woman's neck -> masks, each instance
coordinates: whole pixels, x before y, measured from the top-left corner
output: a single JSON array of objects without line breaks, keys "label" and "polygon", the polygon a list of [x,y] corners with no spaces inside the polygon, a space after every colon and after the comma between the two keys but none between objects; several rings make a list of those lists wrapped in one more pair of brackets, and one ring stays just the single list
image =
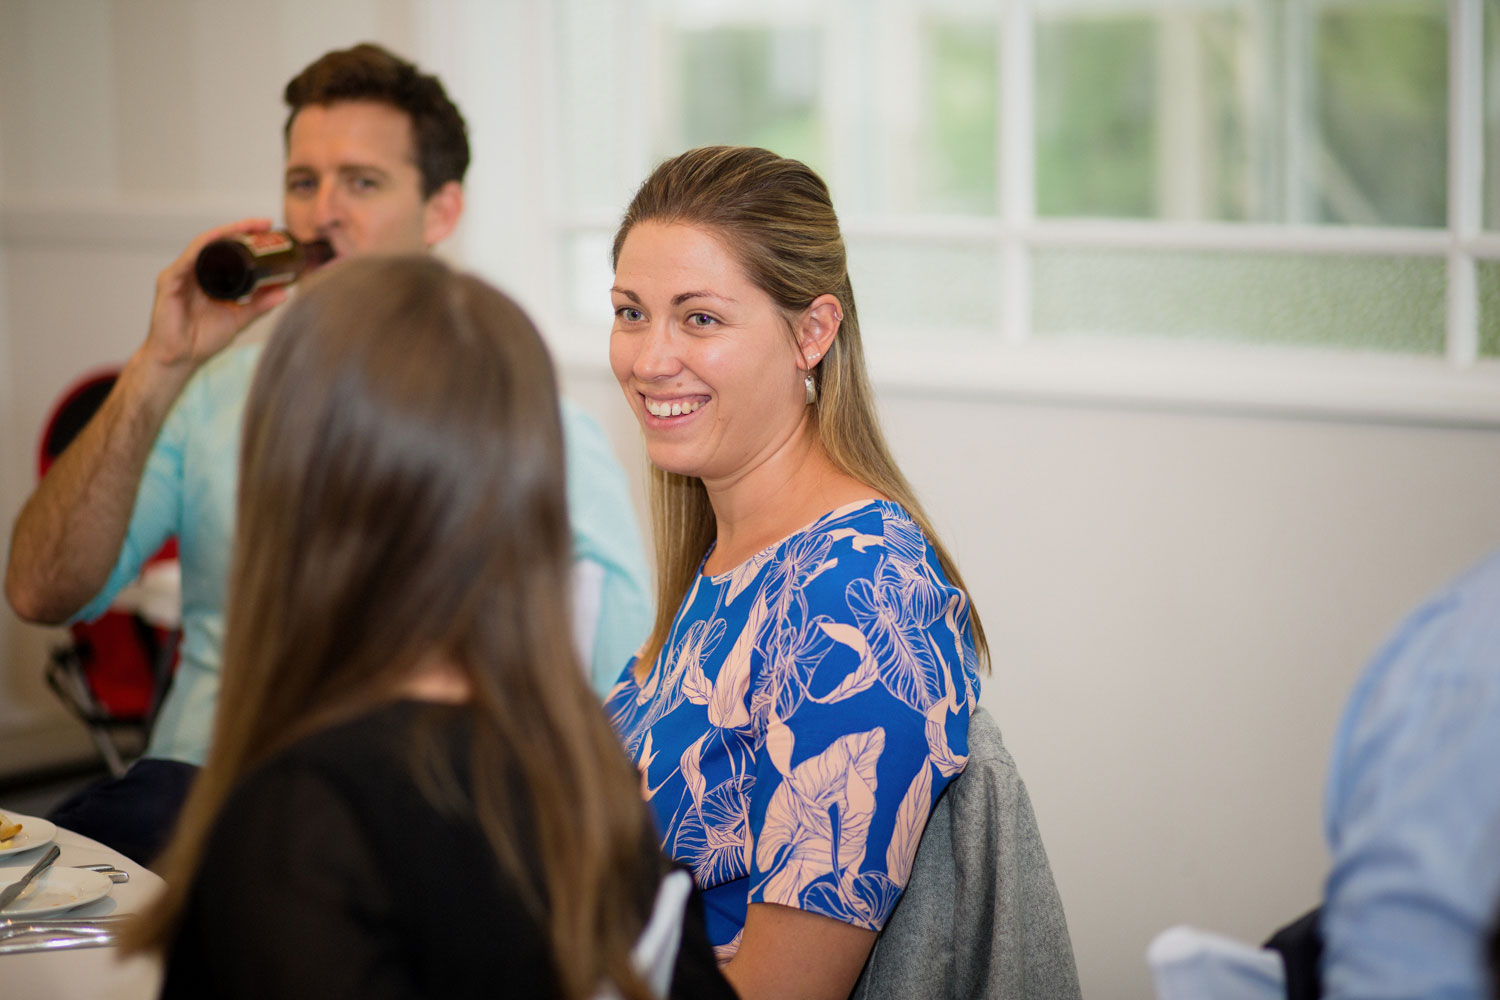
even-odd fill
[{"label": "woman's neck", "polygon": [[436,653],[430,654],[417,664],[412,673],[397,686],[397,696],[414,700],[446,704],[459,704],[467,702],[472,696],[472,686],[462,669],[449,658]]},{"label": "woman's neck", "polygon": [[884,499],[881,494],[836,468],[807,421],[790,440],[762,461],[728,481],[704,482],[716,518],[716,541],[703,570],[713,575],[731,569],[830,511],[858,500]]}]

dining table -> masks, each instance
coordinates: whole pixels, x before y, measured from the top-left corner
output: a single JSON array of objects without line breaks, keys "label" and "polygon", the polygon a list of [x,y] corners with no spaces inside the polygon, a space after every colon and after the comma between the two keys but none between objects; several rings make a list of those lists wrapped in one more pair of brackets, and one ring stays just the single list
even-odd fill
[{"label": "dining table", "polygon": [[[144,1000],[158,996],[161,983],[161,965],[159,959],[137,955],[122,959],[115,946],[87,947],[0,954],[0,996],[8,1000]],[[129,876],[127,881],[112,882],[107,896],[49,917],[94,918],[138,913],[166,886],[161,878],[145,867],[101,843],[58,826],[49,841],[62,849],[53,867],[107,864]],[[11,884],[47,852],[49,843],[39,843],[26,849],[0,854],[0,889]],[[0,921],[13,916],[19,920],[24,916],[0,912]],[[0,814],[8,812],[0,802]]]}]

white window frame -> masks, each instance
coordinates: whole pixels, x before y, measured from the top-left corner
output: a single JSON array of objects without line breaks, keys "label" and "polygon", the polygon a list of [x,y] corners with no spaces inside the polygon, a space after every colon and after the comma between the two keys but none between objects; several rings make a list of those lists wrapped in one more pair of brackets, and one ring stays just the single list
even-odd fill
[{"label": "white window frame", "polygon": [[[1038,218],[1035,212],[1034,141],[1034,38],[1038,8],[1057,0],[995,0],[1005,6],[997,29],[999,58],[998,215],[992,218],[903,217],[887,219],[843,218],[851,244],[861,237],[893,236],[941,245],[980,243],[997,248],[997,329],[963,332],[946,342],[892,346],[887,340],[869,354],[876,384],[893,392],[1003,400],[1027,399],[1123,403],[1155,407],[1500,427],[1500,361],[1480,358],[1476,264],[1500,258],[1500,234],[1483,232],[1483,0],[1449,0],[1449,216],[1447,229]],[[1443,356],[1414,356],[1334,349],[1222,344],[1150,343],[1128,338],[1075,343],[1040,341],[1031,336],[1032,259],[1037,251],[1063,248],[1378,255],[1443,258],[1447,266],[1446,349]],[[524,222],[528,249],[493,268],[483,252],[472,263],[517,290],[546,330],[563,367],[593,373],[605,367],[606,320],[596,327],[568,316],[564,249],[576,234],[611,234],[618,220],[564,205],[563,150],[556,9],[541,0],[496,5],[468,0],[433,22],[433,33],[446,65],[468,66],[493,57],[493,30],[523,30],[525,71],[537,87],[523,111],[493,87],[464,94],[465,109],[479,130],[489,121],[524,122],[519,130],[536,143],[526,209],[488,207]],[[634,123],[624,148],[600,149],[637,183],[650,170],[650,136],[657,127],[649,98],[656,81],[649,0],[615,0],[620,39],[641,71],[627,76],[611,96],[615,113]],[[1306,18],[1289,16],[1282,20],[1288,52],[1306,44]],[[846,134],[836,93],[829,86],[829,134]],[[471,189],[487,183],[496,153],[483,153]],[[833,25],[849,0],[830,0],[817,15]],[[837,79],[839,33],[831,32],[830,79]],[[1140,6],[1131,0],[1068,0],[1112,7]],[[1293,198],[1295,171],[1287,169],[1286,197]],[[1291,119],[1306,98],[1285,101]],[[1286,78],[1282,86],[1305,89],[1309,82]],[[1284,136],[1302,131],[1289,119]]]}]

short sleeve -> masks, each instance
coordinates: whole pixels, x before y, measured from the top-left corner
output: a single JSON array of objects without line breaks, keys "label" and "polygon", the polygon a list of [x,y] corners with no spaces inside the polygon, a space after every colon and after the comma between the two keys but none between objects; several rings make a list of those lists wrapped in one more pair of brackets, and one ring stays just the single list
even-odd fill
[{"label": "short sleeve", "polygon": [[119,592],[138,577],[144,565],[178,529],[182,499],[183,463],[187,437],[191,426],[195,381],[183,394],[171,410],[148,456],[137,492],[127,532],[115,564],[104,586],[94,598],[74,615],[70,621],[90,621],[103,615]]},{"label": "short sleeve", "polygon": [[765,633],[765,686],[751,698],[765,719],[765,745],[757,755],[749,822],[754,839],[749,899],[803,909],[876,931],[884,925],[908,880],[920,837],[938,794],[966,762],[969,689],[965,676],[966,599],[927,562],[927,547],[909,521],[887,522],[881,535],[862,525],[811,536],[788,551],[779,582],[768,588],[770,626]]}]

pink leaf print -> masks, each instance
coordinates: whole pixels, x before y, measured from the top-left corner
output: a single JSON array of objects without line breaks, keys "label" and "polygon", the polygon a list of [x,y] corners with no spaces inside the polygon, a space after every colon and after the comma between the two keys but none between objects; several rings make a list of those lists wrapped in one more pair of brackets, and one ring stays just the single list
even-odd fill
[{"label": "pink leaf print", "polygon": [[706,733],[686,748],[680,758],[679,763],[680,771],[694,802],[694,807],[701,817],[703,800],[706,789],[706,783],[701,771],[700,761],[703,743],[710,735]]},{"label": "pink leaf print", "polygon": [[743,933],[742,927],[728,943],[714,946],[715,961],[721,966],[725,964],[736,955],[740,947]]},{"label": "pink leaf print", "polygon": [[635,699],[637,705],[644,705],[655,696],[661,678],[660,657],[656,663],[650,669],[646,684],[639,689]]},{"label": "pink leaf print", "polygon": [[813,701],[822,704],[831,704],[867,690],[880,678],[880,665],[873,656],[863,633],[856,627],[840,623],[821,622],[820,626],[824,633],[834,640],[853,649],[862,658],[859,667],[845,678],[833,691],[822,697],[811,697]]},{"label": "pink leaf print", "polygon": [[708,717],[711,725],[723,729],[738,729],[749,725],[749,714],[746,700],[751,674],[751,656],[766,618],[766,604],[758,597],[751,609],[744,627],[721,667],[713,687],[712,696],[708,704]]},{"label": "pink leaf print", "polygon": [[784,778],[789,778],[792,772],[791,757],[794,746],[794,736],[789,728],[781,721],[773,705],[769,711],[765,747],[765,751],[776,769]]},{"label": "pink leaf print", "polygon": [[777,548],[773,546],[757,554],[731,571],[729,577],[729,583],[724,602],[726,607],[734,601],[756,577],[766,562],[776,554]]},{"label": "pink leaf print", "polygon": [[871,546],[884,545],[884,538],[879,535],[871,535],[862,533],[852,528],[839,528],[827,533],[832,542],[847,538],[851,539],[851,544],[855,551],[862,553]]},{"label": "pink leaf print", "polygon": [[765,900],[795,907],[802,891],[815,880],[831,874],[840,884],[846,881],[845,872],[858,869],[864,857],[876,786],[876,765],[884,748],[884,730],[878,727],[870,731],[842,736],[822,753],[798,765],[772,795],[756,845],[756,864],[769,875],[764,884]]},{"label": "pink leaf print", "polygon": [[928,763],[924,762],[909,787],[899,807],[891,840],[887,849],[886,868],[891,881],[900,887],[907,884],[921,837],[928,819],[931,805],[932,774]]},{"label": "pink leaf print", "polygon": [[713,692],[712,685],[708,682],[699,662],[694,660],[687,665],[683,678],[682,687],[683,693],[689,702],[700,705],[707,705]]},{"label": "pink leaf print", "polygon": [[945,699],[933,705],[926,714],[925,732],[928,742],[931,761],[945,777],[953,777],[962,771],[967,761],[967,756],[954,754],[949,745],[946,732],[947,715],[951,712],[957,712],[953,693],[951,689]]},{"label": "pink leaf print", "polygon": [[639,757],[638,764],[641,780],[641,798],[649,803],[654,791],[650,788],[648,775],[650,767],[658,754],[653,749],[652,731],[648,730],[646,734],[644,744]]}]

